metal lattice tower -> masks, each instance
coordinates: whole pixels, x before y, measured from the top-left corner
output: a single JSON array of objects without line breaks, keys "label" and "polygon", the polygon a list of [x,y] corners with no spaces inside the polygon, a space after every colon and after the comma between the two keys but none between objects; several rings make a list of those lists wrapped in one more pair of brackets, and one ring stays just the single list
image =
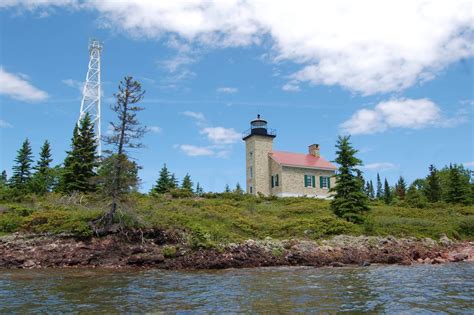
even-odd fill
[{"label": "metal lattice tower", "polygon": [[100,157],[101,155],[101,93],[100,58],[102,49],[102,45],[98,40],[92,39],[89,44],[89,63],[86,77],[86,81],[84,85],[79,118],[78,120],[78,124],[83,117],[88,113],[94,126],[97,144],[97,152]]}]

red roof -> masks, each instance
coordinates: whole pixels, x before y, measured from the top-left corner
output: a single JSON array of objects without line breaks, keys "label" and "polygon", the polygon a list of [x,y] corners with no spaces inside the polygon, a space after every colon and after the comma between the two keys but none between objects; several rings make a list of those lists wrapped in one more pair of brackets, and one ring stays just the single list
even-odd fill
[{"label": "red roof", "polygon": [[269,155],[280,165],[288,166],[303,167],[322,169],[326,169],[335,170],[336,166],[326,160],[322,157],[316,157],[310,154],[306,154],[294,153],[278,151],[272,151]]}]

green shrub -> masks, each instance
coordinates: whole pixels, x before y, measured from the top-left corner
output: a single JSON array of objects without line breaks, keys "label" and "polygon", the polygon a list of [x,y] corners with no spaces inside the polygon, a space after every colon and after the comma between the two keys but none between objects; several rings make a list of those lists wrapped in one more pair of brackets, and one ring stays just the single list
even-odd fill
[{"label": "green shrub", "polygon": [[176,256],[177,250],[175,246],[168,246],[168,245],[163,247],[162,252],[165,258],[174,258]]},{"label": "green shrub", "polygon": [[460,234],[470,237],[474,237],[474,215],[470,215],[472,216],[467,216],[460,221],[458,229],[457,229]]}]

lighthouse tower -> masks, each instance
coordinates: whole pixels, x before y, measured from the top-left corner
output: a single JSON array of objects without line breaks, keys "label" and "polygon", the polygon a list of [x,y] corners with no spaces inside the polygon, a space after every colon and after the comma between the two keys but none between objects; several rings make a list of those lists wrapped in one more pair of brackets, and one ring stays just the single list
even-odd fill
[{"label": "lighthouse tower", "polygon": [[246,144],[246,191],[250,194],[258,194],[259,192],[267,196],[271,193],[269,155],[272,150],[273,139],[277,136],[275,130],[268,128],[267,121],[261,118],[258,114],[256,119],[251,121],[249,129],[243,133],[243,139]]}]

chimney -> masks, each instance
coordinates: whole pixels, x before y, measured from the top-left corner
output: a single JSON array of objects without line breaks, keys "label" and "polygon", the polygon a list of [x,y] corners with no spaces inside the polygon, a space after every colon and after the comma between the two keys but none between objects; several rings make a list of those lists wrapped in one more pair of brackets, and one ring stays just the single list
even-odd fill
[{"label": "chimney", "polygon": [[314,156],[316,157],[320,157],[320,151],[319,144],[313,144],[308,147],[309,151],[309,154]]}]

